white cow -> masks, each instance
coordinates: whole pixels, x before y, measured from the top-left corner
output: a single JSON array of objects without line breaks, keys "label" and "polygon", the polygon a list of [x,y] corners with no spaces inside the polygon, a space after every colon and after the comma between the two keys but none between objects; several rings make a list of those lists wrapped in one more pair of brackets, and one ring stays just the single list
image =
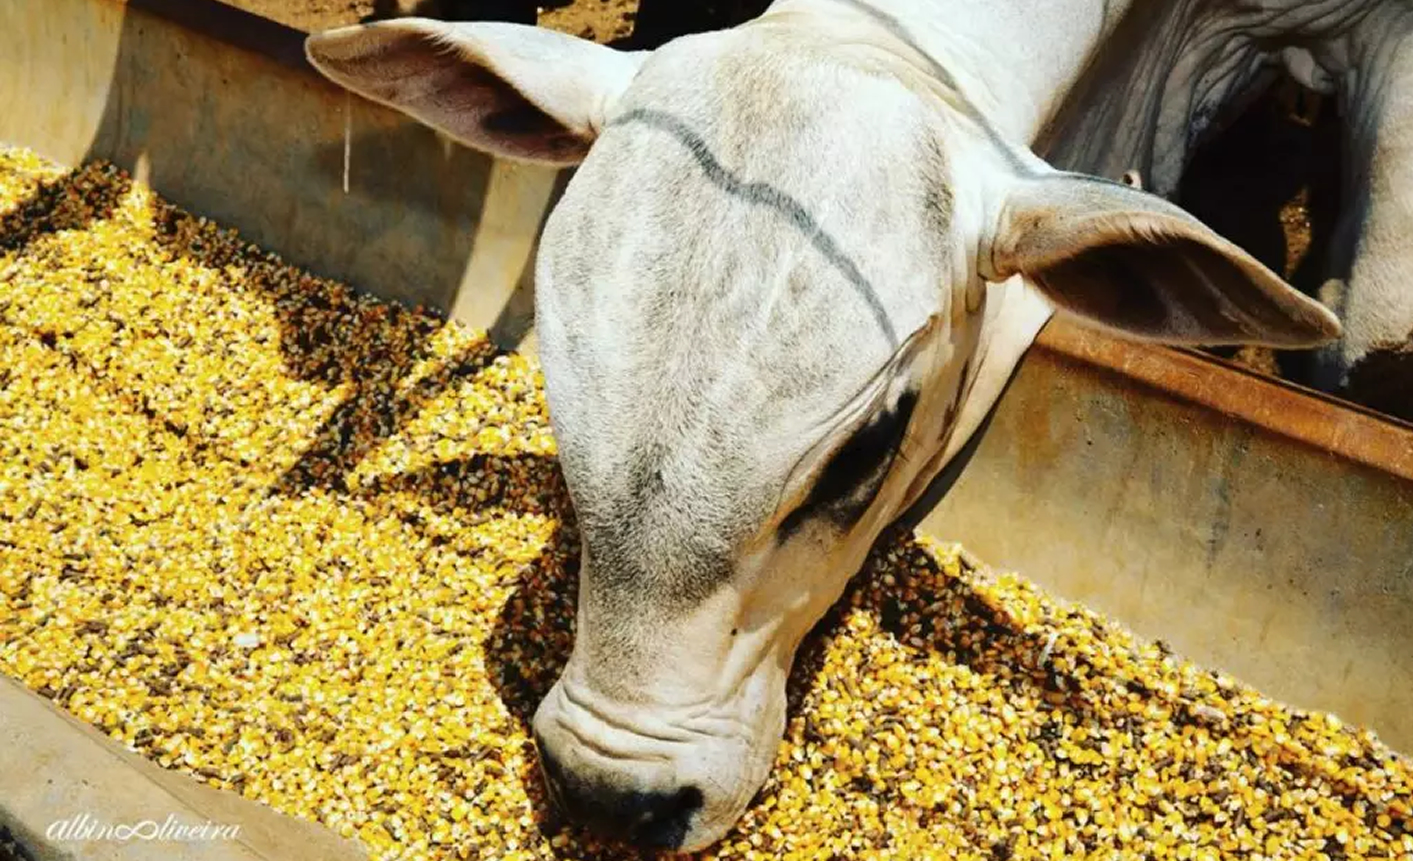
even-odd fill
[{"label": "white cow", "polygon": [[[1413,360],[1413,288],[1409,284],[1413,261],[1413,125],[1413,48],[1403,49],[1413,31],[1413,4],[1405,0],[1182,0],[1137,8],[1095,60],[1037,146],[1049,162],[1073,170],[1111,176],[1135,165],[1154,194],[1173,196],[1196,143],[1214,130],[1213,121],[1258,92],[1269,71],[1281,68],[1305,86],[1338,99],[1343,122],[1342,201],[1320,297],[1342,320],[1346,336],[1316,352],[1311,385],[1333,393],[1344,388],[1372,353],[1406,352]],[[1413,416],[1413,403],[1379,403],[1380,407]],[[1413,392],[1413,361],[1406,362],[1402,392]]]},{"label": "white cow", "polygon": [[500,157],[579,166],[545,228],[537,264],[537,325],[549,407],[583,540],[576,642],[564,673],[533,720],[550,794],[575,819],[640,844],[695,850],[723,836],[764,781],[785,726],[785,680],[802,637],[838,597],[882,530],[913,502],[980,424],[1031,341],[1055,309],[1126,337],[1181,343],[1314,346],[1340,334],[1336,317],[1174,205],[1120,183],[1055,171],[1026,148],[1125,7],[1119,0],[783,0],[745,26],[678,39],[651,53],[623,53],[546,30],[502,24],[452,25],[418,19],[336,30],[309,38],[308,58],[330,79]]}]

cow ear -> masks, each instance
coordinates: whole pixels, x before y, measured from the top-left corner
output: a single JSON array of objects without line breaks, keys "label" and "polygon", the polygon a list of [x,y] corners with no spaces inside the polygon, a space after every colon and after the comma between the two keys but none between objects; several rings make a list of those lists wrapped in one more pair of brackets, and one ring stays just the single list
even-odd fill
[{"label": "cow ear", "polygon": [[548,29],[497,22],[452,23],[412,18],[340,28],[309,36],[304,46],[310,63],[326,77],[361,96],[399,110],[473,148],[507,159],[557,165],[574,165],[582,160],[602,127],[605,115],[636,73],[647,53],[622,52]]},{"label": "cow ear", "polygon": [[1257,344],[1285,348],[1308,348],[1338,338],[1342,330],[1335,316],[1324,306],[1296,291],[1272,271],[1177,206],[1158,197],[1120,184],[1082,175],[1053,172],[1042,177],[1018,179],[1007,196],[988,254],[983,254],[983,276],[996,282],[1019,273],[1035,286],[1061,311],[1126,337],[1178,344]]}]

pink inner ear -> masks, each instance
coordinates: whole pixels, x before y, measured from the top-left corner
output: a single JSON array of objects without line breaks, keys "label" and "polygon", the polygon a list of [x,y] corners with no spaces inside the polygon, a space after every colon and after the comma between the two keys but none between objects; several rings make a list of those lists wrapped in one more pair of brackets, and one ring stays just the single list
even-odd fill
[{"label": "pink inner ear", "polygon": [[309,59],[329,78],[358,94],[396,109],[472,147],[499,156],[569,165],[582,159],[591,143],[539,108],[497,74],[453,45],[431,34],[400,24],[374,27],[335,36],[314,36],[309,41]]}]

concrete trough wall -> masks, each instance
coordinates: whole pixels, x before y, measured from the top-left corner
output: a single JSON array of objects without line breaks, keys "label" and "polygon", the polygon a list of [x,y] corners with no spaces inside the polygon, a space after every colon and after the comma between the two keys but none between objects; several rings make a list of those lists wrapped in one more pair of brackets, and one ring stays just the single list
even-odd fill
[{"label": "concrete trough wall", "polygon": [[1056,594],[1085,603],[1206,666],[1220,668],[1295,706],[1332,712],[1372,728],[1399,750],[1413,750],[1413,428],[1198,354],[1125,343],[1054,321],[1026,357],[972,458],[951,491],[921,524],[922,530],[962,542],[989,564],[1020,571]]},{"label": "concrete trough wall", "polygon": [[[1221,668],[1298,707],[1327,710],[1377,730],[1394,747],[1413,751],[1413,428],[1192,353],[1127,344],[1058,323],[1051,324],[1025,361],[960,477],[920,528],[963,543],[993,565],[1014,567],[1061,596],[1081,600],[1202,663]],[[11,0],[0,4],[0,141],[23,145],[70,166],[95,157],[115,161],[180,206],[222,222],[300,266],[385,297],[438,308],[473,326],[489,328],[503,344],[528,347],[535,236],[566,175],[499,163],[451,144],[400,115],[348,96],[317,76],[303,60],[300,33],[206,0]],[[0,687],[0,746],[39,749],[25,740],[68,731],[27,692]],[[50,760],[47,780],[90,783],[90,805],[120,804],[138,775],[131,763],[81,776],[72,757]],[[39,804],[12,789],[36,759],[0,759],[0,833],[30,834]],[[307,857],[307,838],[291,832],[286,852],[253,857]]]},{"label": "concrete trough wall", "polygon": [[65,166],[100,157],[124,167],[178,205],[237,229],[250,241],[277,251],[292,263],[381,296],[432,307],[495,330],[499,339],[511,345],[530,326],[529,273],[535,239],[560,172],[499,162],[455,144],[390,110],[349,95],[317,75],[303,58],[302,33],[210,0],[9,0],[0,9],[0,140],[25,145]]}]

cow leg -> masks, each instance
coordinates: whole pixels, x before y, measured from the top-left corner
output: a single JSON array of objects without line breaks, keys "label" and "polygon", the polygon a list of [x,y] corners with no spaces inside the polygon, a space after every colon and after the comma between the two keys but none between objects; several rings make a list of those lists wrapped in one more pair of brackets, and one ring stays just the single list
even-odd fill
[{"label": "cow leg", "polygon": [[1334,69],[1345,121],[1343,198],[1330,252],[1329,278],[1342,289],[1323,290],[1346,328],[1344,340],[1316,352],[1313,384],[1328,391],[1346,390],[1352,397],[1371,406],[1407,417],[1413,417],[1413,264],[1413,114],[1413,16],[1393,3],[1372,12],[1327,52],[1324,65]]}]

